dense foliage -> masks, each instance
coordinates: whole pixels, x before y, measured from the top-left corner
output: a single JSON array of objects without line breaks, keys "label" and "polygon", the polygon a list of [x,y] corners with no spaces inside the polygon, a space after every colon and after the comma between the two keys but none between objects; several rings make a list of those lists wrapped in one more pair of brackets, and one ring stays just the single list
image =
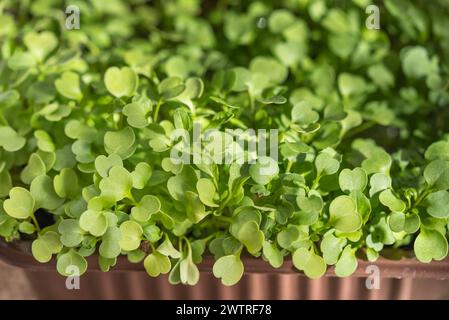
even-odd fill
[{"label": "dense foliage", "polygon": [[[84,273],[88,266],[85,258],[96,253],[102,271],[112,269],[121,254],[134,263],[142,263],[151,277],[169,273],[169,282],[193,285],[200,279],[197,266],[207,254],[216,258],[212,273],[226,285],[236,284],[244,273],[243,255],[258,257],[276,269],[291,258],[295,267],[311,278],[321,277],[331,265],[338,276],[349,276],[357,269],[357,257],[373,261],[386,252],[396,258],[412,250],[421,262],[443,259],[448,254],[449,180],[449,106],[448,78],[449,56],[449,1],[384,0],[380,2],[380,30],[370,30],[365,27],[367,0],[337,1],[313,0],[252,1],[144,0],[30,1],[0,0],[0,235],[8,241],[32,239],[32,254],[42,264],[56,257],[58,272],[69,276],[72,264]],[[170,160],[171,149],[180,147],[180,142],[169,139],[175,129],[193,130],[193,122],[200,122],[203,130],[214,128],[225,134],[225,128],[278,129],[279,162],[270,161],[271,174],[261,174],[262,162],[222,164],[209,163],[179,164]],[[80,29],[67,30],[65,9],[70,3],[80,8]]]}]

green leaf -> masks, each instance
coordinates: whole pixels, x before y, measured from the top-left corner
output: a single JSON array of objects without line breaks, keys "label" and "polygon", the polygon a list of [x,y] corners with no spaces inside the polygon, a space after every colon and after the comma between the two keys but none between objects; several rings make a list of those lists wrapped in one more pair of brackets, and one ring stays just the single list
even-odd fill
[{"label": "green leaf", "polygon": [[265,239],[264,234],[259,228],[258,224],[254,221],[248,221],[240,227],[237,235],[237,239],[245,246],[249,253],[254,254],[258,253],[262,248]]},{"label": "green leaf", "polygon": [[437,192],[432,193],[427,196],[425,201],[427,208],[427,213],[432,216],[436,218],[445,218],[449,217],[449,192],[442,190]]},{"label": "green leaf", "polygon": [[79,222],[80,227],[85,231],[97,237],[102,236],[106,232],[108,225],[106,217],[103,212],[99,211],[91,210],[86,210],[81,216]]},{"label": "green leaf", "polygon": [[104,77],[104,82],[107,90],[113,95],[118,98],[126,96],[130,96],[134,95],[135,91],[137,90],[139,79],[137,75],[131,68],[127,67],[120,68],[116,67],[111,67],[106,70]]},{"label": "green leaf", "polygon": [[125,116],[127,116],[127,121],[129,125],[135,128],[144,128],[150,123],[148,114],[152,108],[150,101],[137,101],[128,104],[124,107],[122,111]]},{"label": "green leaf", "polygon": [[283,255],[276,245],[275,243],[271,243],[267,241],[264,241],[263,246],[263,254],[264,258],[268,261],[273,268],[278,268],[282,266],[284,261]]},{"label": "green leaf", "polygon": [[19,224],[18,228],[21,233],[28,234],[28,235],[32,234],[36,231],[36,227],[31,223],[27,221],[23,221]]},{"label": "green leaf", "polygon": [[55,86],[58,92],[63,96],[69,99],[80,101],[83,97],[80,87],[80,79],[78,74],[70,71],[66,71],[57,79],[55,81]]},{"label": "green leaf", "polygon": [[0,181],[2,181],[2,183],[0,185],[0,198],[6,197],[9,193],[13,186],[11,177],[8,171],[6,170],[2,170],[4,171],[0,171]]},{"label": "green leaf", "polygon": [[79,181],[78,177],[76,173],[73,169],[65,168],[60,171],[60,174],[55,176],[53,182],[54,189],[57,195],[62,198],[69,198],[71,199],[76,198],[80,191]]},{"label": "green leaf", "polygon": [[30,157],[28,163],[28,164],[22,171],[20,175],[20,179],[26,184],[31,184],[32,181],[37,177],[46,174],[47,170],[46,166],[43,160],[37,153],[33,153]]},{"label": "green leaf", "polygon": [[105,133],[104,140],[104,146],[107,153],[111,155],[115,153],[123,159],[127,159],[129,157],[133,154],[135,150],[133,146],[136,138],[133,130],[129,127],[125,127],[125,128],[119,131],[109,131]]},{"label": "green leaf", "polygon": [[107,272],[111,269],[110,268],[116,265],[117,259],[115,258],[106,258],[100,255],[98,261],[98,263],[102,272]]},{"label": "green leaf", "polygon": [[353,274],[357,268],[358,264],[358,262],[355,254],[356,250],[354,247],[354,249],[349,245],[347,245],[344,249],[338,261],[335,266],[335,274],[339,277],[347,277]]},{"label": "green leaf", "polygon": [[447,141],[439,141],[430,145],[427,149],[425,153],[425,156],[426,160],[430,161],[437,160],[449,160],[449,142]]},{"label": "green leaf", "polygon": [[59,256],[58,256],[56,269],[59,273],[64,276],[80,276],[86,272],[87,268],[87,263],[86,259],[77,252],[72,249],[67,252]]},{"label": "green leaf", "polygon": [[158,213],[161,209],[161,203],[159,199],[155,196],[151,195],[145,195],[136,206],[131,209],[131,216],[136,220],[140,222],[145,222],[149,220],[153,214]]},{"label": "green leaf", "polygon": [[179,201],[183,201],[187,191],[196,192],[196,183],[198,179],[196,174],[192,167],[188,166],[184,166],[184,167],[180,174],[169,178],[167,182],[167,188],[170,194],[175,200]]},{"label": "green leaf", "polygon": [[272,58],[259,56],[254,58],[250,63],[250,68],[251,73],[256,74],[260,74],[267,75],[269,81],[275,84],[279,84],[285,81],[288,75],[288,69],[276,60]]},{"label": "green leaf", "polygon": [[439,232],[435,230],[425,228],[421,228],[421,231],[415,240],[414,245],[414,251],[417,258],[420,262],[428,263],[434,260],[438,261],[443,259],[447,256],[448,250],[448,246],[447,239]]},{"label": "green leaf", "polygon": [[214,276],[220,279],[223,285],[228,286],[232,286],[239,282],[242,276],[243,276],[244,268],[243,264],[239,257],[235,255],[228,255],[220,258],[215,262],[213,268],[213,272]]},{"label": "green leaf", "polygon": [[152,175],[152,169],[150,165],[145,162],[141,162],[136,165],[135,169],[132,173],[131,171],[131,175],[133,182],[133,187],[137,189],[142,189],[146,186]]},{"label": "green leaf", "polygon": [[274,11],[273,11],[270,16],[268,20],[268,26],[271,32],[276,33],[281,33],[294,23],[296,19],[295,17],[289,10],[285,9],[278,9]]},{"label": "green leaf", "polygon": [[120,255],[121,251],[120,241],[121,239],[121,232],[119,228],[115,225],[113,225],[109,222],[108,224],[109,226],[106,232],[102,237],[102,241],[99,247],[99,252],[102,257],[106,258],[111,259],[115,258]]},{"label": "green leaf", "polygon": [[296,199],[297,204],[300,209],[309,214],[320,213],[323,207],[323,201],[319,195],[311,194],[307,197],[308,196],[299,195]]},{"label": "green leaf", "polygon": [[322,277],[325,273],[327,268],[323,258],[311,251],[303,247],[298,249],[293,253],[292,257],[293,265],[298,269],[304,272],[306,276],[312,279],[317,279]]},{"label": "green leaf", "polygon": [[202,178],[197,181],[196,188],[198,192],[199,197],[202,203],[210,207],[217,207],[219,206],[215,203],[214,198],[216,194],[216,189],[214,184],[212,180],[206,178]]},{"label": "green leaf", "polygon": [[371,185],[369,192],[370,197],[371,197],[377,193],[386,189],[390,188],[392,184],[392,182],[391,178],[387,175],[383,173],[376,173],[371,176],[370,181],[370,187]]},{"label": "green leaf", "polygon": [[171,264],[170,259],[166,256],[162,254],[157,251],[154,251],[154,252],[146,257],[144,261],[144,267],[147,273],[152,277],[156,277],[160,275],[161,274],[167,274],[171,269]]},{"label": "green leaf", "polygon": [[39,61],[43,61],[48,55],[50,53],[57,47],[58,41],[56,37],[53,33],[48,31],[44,31],[39,33],[33,31],[26,34],[23,39],[24,43],[29,50]]},{"label": "green leaf", "polygon": [[251,165],[249,172],[253,180],[257,183],[261,185],[266,185],[279,174],[279,167],[277,162],[273,158],[264,156],[258,159],[256,163]]},{"label": "green leaf", "polygon": [[431,62],[429,58],[426,49],[423,47],[418,46],[412,47],[407,49],[401,57],[402,64],[402,68],[406,76],[410,78],[420,78],[426,75],[430,72],[431,68]]},{"label": "green leaf", "polygon": [[63,246],[60,240],[60,236],[56,232],[50,231],[44,234],[39,236],[36,240],[33,241],[31,249],[34,258],[41,263],[45,263],[51,260],[53,254],[57,254],[62,250]]},{"label": "green leaf", "polygon": [[103,178],[107,178],[109,175],[109,171],[112,167],[117,166],[123,167],[123,162],[120,156],[114,153],[106,157],[106,156],[102,155],[99,155],[95,160],[95,168],[99,175]]},{"label": "green leaf", "polygon": [[428,185],[434,188],[436,191],[449,189],[449,161],[439,160],[434,160],[428,164],[424,170],[424,178]]},{"label": "green leaf", "polygon": [[348,196],[343,195],[337,197],[331,202],[329,207],[330,219],[330,223],[338,230],[345,233],[350,233],[356,231],[360,228],[362,224],[362,220],[356,210],[356,204],[352,198]]},{"label": "green leaf", "polygon": [[405,214],[401,212],[394,212],[388,216],[388,220],[390,228],[394,232],[400,232],[404,231],[410,234],[415,233],[419,228],[421,223],[419,215],[413,213],[409,214]]},{"label": "green leaf", "polygon": [[139,248],[141,242],[141,238],[143,233],[142,227],[137,223],[133,221],[126,221],[120,225],[121,239],[119,242],[121,249],[127,251],[131,251]]},{"label": "green leaf", "polygon": [[74,219],[65,219],[58,225],[58,230],[61,234],[60,240],[63,245],[67,247],[77,247],[82,241],[84,232],[80,227],[78,221]]},{"label": "green leaf", "polygon": [[182,256],[180,252],[174,248],[174,247],[168,236],[166,236],[164,241],[158,246],[157,251],[163,254],[164,255],[169,256],[175,259],[179,259]]},{"label": "green leaf", "polygon": [[6,151],[10,152],[14,152],[19,150],[23,148],[26,142],[25,138],[21,137],[15,130],[8,126],[0,126],[0,146],[3,147]]},{"label": "green leaf", "polygon": [[339,184],[342,191],[349,192],[357,190],[363,192],[367,184],[367,177],[366,173],[363,169],[359,168],[355,168],[352,170],[348,169],[344,169],[340,172],[339,179]]},{"label": "green leaf", "polygon": [[309,103],[305,101],[301,101],[301,102],[295,104],[291,112],[291,117],[293,122],[298,124],[302,126],[307,126],[316,122],[319,120],[319,114],[315,111],[314,111]]},{"label": "green leaf", "polygon": [[109,173],[109,177],[102,179],[99,185],[100,190],[102,195],[106,197],[110,197],[116,201],[119,201],[125,198],[132,198],[131,191],[133,184],[133,180],[130,173],[124,168],[120,166],[115,166],[110,169]]},{"label": "green leaf", "polygon": [[169,77],[163,80],[162,80],[158,86],[158,90],[160,95],[166,100],[169,100],[178,97],[184,91],[186,87],[183,83],[182,79],[179,77]]},{"label": "green leaf", "polygon": [[345,238],[339,238],[334,236],[333,232],[329,232],[324,235],[322,242],[321,240],[320,248],[323,254],[323,258],[326,264],[331,265],[336,264],[343,249],[346,245],[347,241]]},{"label": "green leaf", "polygon": [[192,223],[197,223],[204,219],[209,213],[210,212],[206,212],[205,206],[204,206],[199,197],[196,193],[190,191],[186,191],[185,194],[185,208],[186,214],[190,221],[194,222]]},{"label": "green leaf", "polygon": [[406,204],[401,200],[394,195],[391,189],[386,189],[379,194],[379,201],[384,205],[388,207],[391,211],[396,212],[401,212],[405,211],[406,207]]},{"label": "green leaf", "polygon": [[21,187],[15,187],[10,190],[9,195],[10,198],[4,201],[3,206],[6,213],[10,216],[17,219],[26,219],[33,215],[35,206],[35,201],[33,197],[29,191]]},{"label": "green leaf", "polygon": [[340,164],[339,161],[334,158],[329,154],[325,152],[320,152],[322,153],[318,154],[315,160],[315,165],[317,172],[317,176],[331,175],[337,172],[339,168]]},{"label": "green leaf", "polygon": [[199,280],[199,271],[196,265],[193,263],[191,255],[189,255],[189,256],[181,260],[179,268],[180,272],[180,279],[183,284],[194,285],[196,285]]},{"label": "green leaf", "polygon": [[64,199],[60,198],[55,191],[52,179],[48,176],[42,175],[35,178],[32,182],[30,188],[30,192],[35,201],[35,208],[41,208],[49,210],[55,210],[64,203]]}]

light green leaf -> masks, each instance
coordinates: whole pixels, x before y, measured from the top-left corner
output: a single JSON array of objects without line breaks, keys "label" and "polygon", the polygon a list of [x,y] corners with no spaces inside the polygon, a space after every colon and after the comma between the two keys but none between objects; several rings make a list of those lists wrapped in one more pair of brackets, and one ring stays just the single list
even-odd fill
[{"label": "light green leaf", "polygon": [[214,263],[213,269],[213,273],[215,277],[221,279],[222,284],[226,286],[230,286],[234,285],[239,282],[239,281],[243,275],[244,269],[243,263],[238,256],[234,255],[228,255],[220,258]]},{"label": "light green leaf", "polygon": [[116,166],[123,166],[123,162],[120,156],[114,153],[108,156],[100,155],[95,159],[95,168],[99,175],[103,178],[107,178],[109,174],[109,170],[113,167]]},{"label": "light green leaf", "polygon": [[48,55],[51,52],[56,48],[58,44],[58,40],[55,35],[51,32],[45,31],[38,33],[31,31],[26,34],[23,39],[24,43],[29,50],[39,61],[43,61]]},{"label": "light green leaf", "polygon": [[65,97],[69,99],[80,101],[83,97],[80,87],[80,79],[78,74],[70,71],[66,71],[57,79],[55,81],[55,86],[58,92]]},{"label": "light green leaf", "polygon": [[434,260],[438,261],[443,259],[447,256],[448,250],[448,246],[447,239],[439,232],[435,230],[424,228],[422,228],[414,243],[414,251],[417,258],[420,262],[428,263]]},{"label": "light green leaf", "polygon": [[105,149],[108,154],[115,154],[119,155],[122,159],[126,159],[132,155],[135,150],[133,146],[136,138],[133,130],[129,127],[125,127],[125,128],[119,131],[109,131],[105,133],[104,140],[104,145]]},{"label": "light green leaf", "polygon": [[97,237],[102,236],[106,232],[108,225],[107,220],[104,213],[100,211],[90,210],[86,210],[81,216],[79,222],[80,227],[85,231]]},{"label": "light green leaf", "polygon": [[139,248],[141,242],[141,238],[143,233],[142,227],[137,223],[133,221],[126,221],[120,225],[121,239],[119,242],[121,249],[127,251],[131,251]]},{"label": "light green leaf", "polygon": [[349,245],[347,245],[344,249],[338,261],[335,266],[335,274],[340,277],[347,277],[354,273],[357,268],[358,264],[358,262],[355,254],[356,250],[354,247],[354,249]]},{"label": "light green leaf", "polygon": [[80,227],[78,221],[74,219],[64,219],[58,226],[58,230],[61,234],[60,240],[63,245],[67,247],[77,247],[82,241],[84,232]]},{"label": "light green leaf", "polygon": [[199,197],[202,203],[210,207],[218,207],[218,205],[214,202],[214,198],[216,193],[216,189],[214,184],[211,179],[203,178],[202,178],[197,181],[196,188],[198,192]]},{"label": "light green leaf", "polygon": [[48,176],[42,175],[35,178],[32,182],[30,188],[30,192],[35,201],[35,208],[41,208],[49,210],[55,210],[64,203],[64,199],[60,198],[55,191],[52,179]]},{"label": "light green leaf", "polygon": [[115,166],[110,169],[109,173],[109,177],[105,178],[100,182],[99,187],[103,196],[109,197],[115,200],[115,201],[119,201],[125,198],[132,198],[131,191],[133,184],[133,180],[129,172],[124,168],[120,166]]},{"label": "light green leaf", "polygon": [[427,213],[432,216],[436,218],[445,218],[449,217],[449,192],[442,190],[437,192],[429,194],[425,201],[427,208]]},{"label": "light green leaf", "polygon": [[36,240],[33,241],[31,249],[34,258],[41,263],[45,263],[51,260],[52,255],[58,253],[62,250],[63,246],[59,239],[60,237],[56,232],[50,231],[44,234],[39,236]]},{"label": "light green leaf", "polygon": [[152,175],[152,169],[150,165],[145,162],[141,162],[136,165],[135,169],[132,173],[131,171],[131,175],[133,182],[133,187],[137,189],[143,189],[146,185],[150,179]]},{"label": "light green leaf", "polygon": [[30,192],[22,187],[15,187],[10,190],[9,195],[10,198],[4,201],[3,206],[6,213],[10,216],[17,219],[26,219],[31,216],[34,212],[35,205],[35,201]]},{"label": "light green leaf", "polygon": [[292,257],[293,265],[298,269],[304,271],[304,272],[308,278],[315,279],[321,278],[325,274],[327,267],[322,257],[310,251],[306,248],[303,247],[298,249],[293,253]]},{"label": "light green leaf", "polygon": [[330,219],[330,223],[338,230],[345,233],[350,233],[356,231],[360,228],[362,224],[362,220],[360,216],[356,210],[356,204],[352,198],[348,196],[343,195],[339,196],[332,201],[329,207]]},{"label": "light green leaf", "polygon": [[275,243],[271,243],[267,241],[264,241],[263,246],[263,254],[264,258],[268,261],[273,268],[277,268],[281,267],[284,261],[283,255],[282,254]]},{"label": "light green leaf", "polygon": [[33,153],[30,157],[28,163],[28,164],[22,171],[20,175],[21,180],[26,184],[31,184],[32,181],[37,177],[46,174],[47,170],[46,166],[43,160],[37,153]]},{"label": "light green leaf", "polygon": [[56,269],[59,273],[64,276],[80,276],[86,272],[87,268],[87,263],[86,259],[77,252],[72,249],[69,251],[59,256],[58,256]]},{"label": "light green leaf", "polygon": [[15,130],[8,126],[0,126],[0,146],[4,148],[6,151],[10,152],[14,152],[19,150],[23,148],[26,142],[25,138],[24,138],[17,134]]},{"label": "light green leaf", "polygon": [[391,189],[386,189],[379,194],[379,201],[384,205],[388,207],[391,211],[396,212],[402,212],[406,209],[406,205],[404,202],[394,195]]},{"label": "light green leaf", "polygon": [[436,191],[441,190],[445,190],[449,189],[449,161],[441,160],[434,160],[428,164],[424,170],[424,178],[428,185],[436,189]]},{"label": "light green leaf", "polygon": [[367,184],[367,177],[366,173],[363,169],[359,168],[355,168],[352,170],[348,169],[344,169],[340,172],[339,179],[339,184],[342,191],[349,192],[356,190],[360,191],[364,190]]},{"label": "light green leaf", "polygon": [[144,267],[147,273],[152,277],[156,277],[160,275],[161,274],[166,274],[170,271],[171,267],[171,263],[169,258],[166,256],[162,254],[157,251],[154,251],[154,252],[146,257],[144,261]]},{"label": "light green leaf", "polygon": [[136,220],[140,222],[145,222],[149,220],[153,214],[154,214],[160,211],[161,207],[161,203],[159,199],[155,196],[151,195],[145,195],[136,206],[131,209],[131,216]]},{"label": "light green leaf", "polygon": [[132,96],[135,92],[137,90],[139,79],[136,73],[132,69],[128,67],[124,67],[120,69],[117,67],[111,67],[106,70],[104,77],[104,82],[107,89],[111,94],[118,98],[126,96]]}]

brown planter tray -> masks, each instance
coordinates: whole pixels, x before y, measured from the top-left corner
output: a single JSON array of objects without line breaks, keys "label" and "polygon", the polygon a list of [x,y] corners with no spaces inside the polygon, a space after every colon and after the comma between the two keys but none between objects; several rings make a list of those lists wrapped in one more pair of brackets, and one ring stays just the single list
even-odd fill
[{"label": "brown planter tray", "polygon": [[[49,299],[242,299],[396,299],[425,298],[449,298],[449,281],[440,281],[449,279],[449,257],[441,261],[424,264],[413,258],[403,258],[399,260],[392,260],[381,257],[374,263],[360,259],[356,272],[349,278],[339,278],[334,275],[333,268],[329,268],[325,276],[318,280],[310,280],[293,268],[291,260],[286,260],[282,268],[274,269],[264,260],[248,257],[244,257],[245,274],[241,281],[233,287],[225,287],[211,273],[214,259],[207,255],[198,267],[201,273],[200,281],[196,286],[170,285],[166,276],[151,278],[146,274],[141,263],[135,264],[128,262],[126,257],[119,257],[116,266],[106,273],[100,271],[97,261],[97,255],[88,256],[89,270],[81,278],[81,290],[68,290],[65,286],[65,278],[56,273],[54,258],[50,263],[42,264],[34,260],[30,252],[30,242],[22,241],[7,243],[0,241],[0,260],[8,264],[25,269],[28,278],[38,297]],[[370,275],[365,269],[370,265],[378,266],[380,273],[380,289],[366,289],[365,278]]]}]

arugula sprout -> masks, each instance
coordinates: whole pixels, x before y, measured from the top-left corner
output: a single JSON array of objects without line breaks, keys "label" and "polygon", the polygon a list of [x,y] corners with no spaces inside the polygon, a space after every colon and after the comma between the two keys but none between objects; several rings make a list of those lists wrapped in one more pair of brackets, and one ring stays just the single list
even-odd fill
[{"label": "arugula sprout", "polygon": [[[201,276],[198,267],[205,255],[214,255],[213,273],[225,285],[234,285],[242,278],[247,255],[277,268],[292,259],[294,268],[312,278],[322,277],[331,265],[337,277],[351,276],[362,258],[375,262],[387,249],[412,248],[417,259],[425,264],[448,256],[449,182],[449,117],[447,21],[449,6],[443,1],[421,2],[386,0],[381,4],[381,30],[366,29],[364,0],[345,4],[344,10],[331,0],[303,1],[297,6],[289,0],[240,3],[225,0],[204,7],[200,1],[153,1],[150,6],[141,1],[114,1],[114,8],[105,12],[89,4],[79,4],[83,12],[80,30],[64,30],[63,15],[57,15],[58,23],[49,23],[47,12],[58,12],[65,5],[63,0],[48,1],[3,1],[0,7],[0,73],[0,236],[6,240],[32,239],[32,255],[43,264],[55,257],[57,272],[68,277],[75,266],[82,275],[88,268],[86,257],[97,254],[101,271],[111,271],[122,254],[132,263],[140,263],[152,278],[167,273],[170,283],[195,285]],[[263,146],[271,155],[257,154],[234,142],[221,146],[218,138],[239,138],[249,145],[251,141],[243,131],[277,129],[274,146]],[[200,136],[213,129],[215,139],[196,141],[196,125],[201,124]],[[229,162],[222,162],[233,149],[239,156]],[[43,210],[54,220],[48,223],[39,218]]]}]

